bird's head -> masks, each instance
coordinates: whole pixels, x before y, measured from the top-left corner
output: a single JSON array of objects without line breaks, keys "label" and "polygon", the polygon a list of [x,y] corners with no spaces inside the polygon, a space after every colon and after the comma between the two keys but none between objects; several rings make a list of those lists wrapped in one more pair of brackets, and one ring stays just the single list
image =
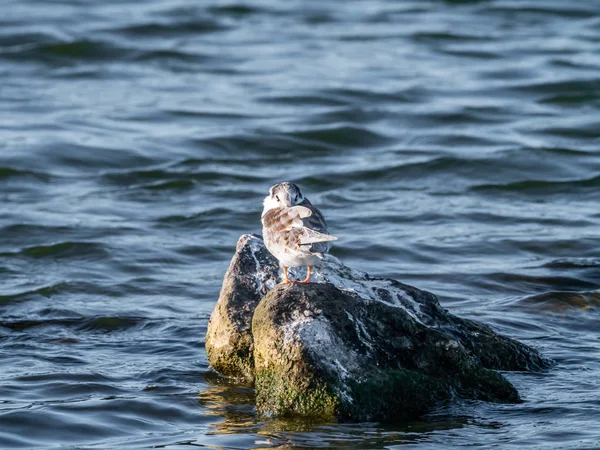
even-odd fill
[{"label": "bird's head", "polygon": [[304,198],[298,186],[292,183],[286,182],[282,182],[270,188],[269,195],[265,198],[263,203],[265,212],[272,208],[291,207],[300,204],[304,199]]}]

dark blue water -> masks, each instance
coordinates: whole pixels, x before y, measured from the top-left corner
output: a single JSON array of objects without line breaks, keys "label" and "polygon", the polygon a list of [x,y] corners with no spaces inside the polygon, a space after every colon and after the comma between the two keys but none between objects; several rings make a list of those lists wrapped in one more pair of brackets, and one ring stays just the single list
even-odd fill
[{"label": "dark blue water", "polygon": [[[0,5],[0,448],[262,448],[287,447],[375,449],[477,447],[511,449],[600,448],[600,13],[600,3],[544,0],[448,1],[172,1],[4,0]],[[206,325],[239,235],[260,230],[261,201],[271,185],[284,180],[296,182],[329,219],[331,232],[340,237],[332,252],[350,266],[434,291],[452,313],[480,320],[541,350],[558,365],[546,374],[508,374],[526,402],[518,405],[463,403],[439,410],[422,420],[400,424],[326,424],[260,419],[254,412],[252,387],[227,383],[209,370],[204,348]]]}]

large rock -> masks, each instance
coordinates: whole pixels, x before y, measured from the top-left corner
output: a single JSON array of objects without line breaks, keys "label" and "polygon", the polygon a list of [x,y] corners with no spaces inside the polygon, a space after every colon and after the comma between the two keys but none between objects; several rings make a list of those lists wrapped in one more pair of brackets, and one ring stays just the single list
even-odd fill
[{"label": "large rock", "polygon": [[498,335],[488,326],[453,316],[442,308],[434,295],[390,279],[376,278],[344,266],[335,257],[328,255],[313,277],[315,284],[275,285],[280,278],[278,264],[265,249],[260,236],[246,235],[241,238],[225,279],[219,300],[210,320],[207,338],[207,351],[211,365],[222,375],[255,378],[258,412],[269,415],[295,414],[355,420],[391,420],[421,415],[441,401],[455,397],[510,402],[520,401],[517,391],[497,370],[541,370],[549,363],[534,350],[514,340]]}]

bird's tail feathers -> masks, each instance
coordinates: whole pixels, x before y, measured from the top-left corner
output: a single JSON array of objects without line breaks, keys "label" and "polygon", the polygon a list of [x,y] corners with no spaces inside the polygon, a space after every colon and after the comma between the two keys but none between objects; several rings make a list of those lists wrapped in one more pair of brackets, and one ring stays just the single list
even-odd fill
[{"label": "bird's tail feathers", "polygon": [[334,236],[322,233],[306,228],[305,227],[303,235],[300,240],[300,245],[307,245],[316,243],[334,241],[339,239]]}]

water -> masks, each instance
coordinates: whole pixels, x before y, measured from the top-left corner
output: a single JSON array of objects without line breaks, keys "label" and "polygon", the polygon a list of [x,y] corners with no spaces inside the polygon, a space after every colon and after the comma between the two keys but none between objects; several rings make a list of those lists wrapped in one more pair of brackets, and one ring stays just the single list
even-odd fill
[{"label": "water", "polygon": [[[557,449],[600,447],[600,29],[599,2],[525,1],[260,1],[236,2],[36,0],[5,0],[0,7],[0,220],[0,443],[2,448],[263,448],[286,447],[379,449],[472,447]],[[255,416],[251,386],[231,385],[210,372],[203,344],[207,322],[239,235],[260,230],[261,202],[271,184],[285,180],[297,182],[329,219],[331,232],[340,237],[332,252],[350,266],[434,291],[453,313],[478,320],[535,347],[558,363],[548,374],[508,374],[526,401],[518,406],[467,402],[438,410],[422,420],[400,424],[315,424],[298,421],[264,420]]]}]

